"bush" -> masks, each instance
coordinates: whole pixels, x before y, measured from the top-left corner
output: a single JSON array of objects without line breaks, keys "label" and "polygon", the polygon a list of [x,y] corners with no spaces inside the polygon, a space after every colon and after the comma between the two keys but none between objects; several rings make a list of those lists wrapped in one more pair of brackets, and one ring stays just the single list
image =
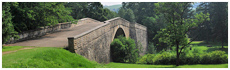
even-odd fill
[{"label": "bush", "polygon": [[222,51],[216,50],[218,51],[214,51],[210,53],[208,53],[201,55],[202,59],[201,57],[201,62],[199,63],[204,64],[215,64],[228,63],[228,55],[224,53],[226,52]]},{"label": "bush", "polygon": [[[201,53],[203,54],[197,53],[191,53],[181,54],[180,57],[180,63],[181,65],[186,64],[219,64],[228,63],[228,55],[223,51],[212,51],[214,52],[206,53]],[[138,62],[142,64],[161,64],[165,65],[174,64],[176,63],[176,54],[173,52],[168,52],[164,51],[156,55],[154,54],[148,54],[142,57]],[[152,59],[152,61],[149,60]]]},{"label": "bush", "polygon": [[141,59],[139,59],[137,63],[140,64],[153,64],[152,58],[153,59],[155,55],[156,54],[148,54],[143,56],[142,55]]},{"label": "bush", "polygon": [[[111,58],[112,57],[114,62],[124,62],[125,56],[124,52],[125,54],[125,49],[123,43],[118,39],[114,39],[114,40],[111,44],[111,56],[112,54]],[[118,51],[120,52],[117,52]]]},{"label": "bush", "polygon": [[154,59],[151,60],[153,60],[153,64],[162,64],[166,65],[175,64],[176,60],[176,56],[173,54],[169,52],[164,52],[160,54],[157,54]]},{"label": "bush", "polygon": [[147,55],[149,54],[143,56],[135,63],[140,64],[147,64]]},{"label": "bush", "polygon": [[138,51],[139,53],[139,49],[137,48],[136,47],[135,41],[134,40],[130,38],[126,38],[121,36],[117,36],[119,37],[113,41],[110,46],[111,46],[111,55],[113,59],[114,62],[125,62],[132,63],[136,63],[137,60],[139,56]]}]

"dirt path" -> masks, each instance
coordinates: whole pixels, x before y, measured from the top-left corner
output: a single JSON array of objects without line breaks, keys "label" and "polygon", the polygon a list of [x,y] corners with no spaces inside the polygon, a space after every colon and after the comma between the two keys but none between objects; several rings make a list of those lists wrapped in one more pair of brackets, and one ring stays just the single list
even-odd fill
[{"label": "dirt path", "polygon": [[6,46],[28,46],[43,47],[67,47],[68,45],[68,39],[66,38],[71,37],[72,37],[87,31],[96,27],[105,23],[100,22],[96,22],[94,23],[88,23],[77,25],[73,27],[68,29],[64,29],[54,33],[48,34],[39,38],[30,40],[25,40],[27,41],[18,42],[13,44],[9,44]]},{"label": "dirt path", "polygon": [[22,48],[17,50],[10,51],[2,52],[2,55],[12,53],[12,52],[16,52],[20,50],[30,49],[35,48],[37,47],[24,47],[26,48]]}]

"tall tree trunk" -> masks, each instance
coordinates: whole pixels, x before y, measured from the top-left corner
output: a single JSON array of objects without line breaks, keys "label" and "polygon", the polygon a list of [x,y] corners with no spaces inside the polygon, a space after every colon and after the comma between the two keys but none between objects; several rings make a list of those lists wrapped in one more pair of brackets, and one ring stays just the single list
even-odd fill
[{"label": "tall tree trunk", "polygon": [[176,41],[177,50],[175,51],[177,51],[177,55],[176,66],[179,66],[179,43],[180,42]]}]

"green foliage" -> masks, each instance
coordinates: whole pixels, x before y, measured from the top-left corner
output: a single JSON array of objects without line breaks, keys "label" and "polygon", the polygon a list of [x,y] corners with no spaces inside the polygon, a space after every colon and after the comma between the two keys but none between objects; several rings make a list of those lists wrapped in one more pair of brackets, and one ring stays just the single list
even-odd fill
[{"label": "green foliage", "polygon": [[38,28],[42,26],[49,26],[57,24],[61,22],[68,22],[73,20],[74,19],[70,16],[69,15],[71,11],[65,8],[64,4],[66,3],[60,2],[20,2],[19,1],[18,6],[12,6],[11,14],[15,16],[12,20],[15,28],[17,32],[25,31]]},{"label": "green foliage", "polygon": [[125,14],[126,14],[126,10],[124,8],[120,8],[119,12],[118,10],[118,15],[123,18],[124,18]]},{"label": "green foliage", "polygon": [[143,56],[135,63],[140,64],[153,64],[153,63],[152,59],[157,55],[154,54],[148,54]]},{"label": "green foliage", "polygon": [[126,12],[125,16],[124,14],[124,19],[125,19],[131,22],[135,22],[135,16],[132,10],[131,9],[127,9]]},{"label": "green foliage", "polygon": [[217,51],[219,50],[215,51],[201,55],[202,59],[201,57],[201,64],[216,64],[227,63],[228,61],[228,55],[224,53],[226,52],[222,51]]},{"label": "green foliage", "polygon": [[192,14],[193,12],[191,7],[191,3],[186,2],[180,3],[182,2],[174,2],[172,3],[166,2],[162,3],[156,3],[155,5],[156,9],[155,7],[154,11],[159,14],[163,14],[167,24],[166,28],[160,30],[156,36],[154,37],[159,37],[159,41],[165,43],[167,43],[170,47],[175,46],[176,46],[177,54],[177,60],[176,65],[179,66],[179,57],[183,49],[189,45],[190,44],[189,41],[190,40],[187,35],[189,28],[194,27],[195,27],[199,24],[204,22],[205,20],[209,20],[209,16],[208,12],[207,14],[200,13],[193,16]]},{"label": "green foliage", "polygon": [[113,61],[118,62],[122,62],[135,63],[137,61],[139,54],[138,55],[139,49],[136,48],[136,45],[134,40],[130,38],[126,38],[121,36],[117,36],[119,37],[113,41],[110,46],[111,46],[111,54]]},{"label": "green foliage", "polygon": [[6,54],[2,56],[3,64],[3,68],[92,68],[97,67],[98,64],[95,62],[90,61],[83,57],[83,56],[73,53],[72,53],[68,51],[63,49],[53,48],[48,48],[42,47],[44,48],[39,48],[29,49],[27,50],[17,51],[17,53]]},{"label": "green foliage", "polygon": [[154,46],[154,44],[150,42],[148,45],[147,53],[151,54],[155,54],[156,52],[156,46]]},{"label": "green foliage", "polygon": [[[125,45],[123,45],[123,43],[118,39],[114,39],[114,40],[111,44],[111,53],[112,57],[110,58],[112,58],[114,62],[124,62],[125,60],[124,61],[125,57],[125,53],[124,55],[125,51]],[[118,51],[119,51],[119,52],[118,53]]]},{"label": "green foliage", "polygon": [[100,21],[104,21],[112,18],[117,17],[117,13],[113,12],[106,8],[104,10],[102,4],[99,2],[70,2],[68,3],[64,6],[72,10],[71,16],[75,19],[79,19],[89,17],[87,18],[92,18]]},{"label": "green foliage", "polygon": [[155,57],[155,58],[152,59],[154,65],[155,64],[161,64],[166,65],[175,64],[176,60],[175,61],[176,57],[175,54],[173,54],[168,52],[164,52],[160,54],[157,54]]},{"label": "green foliage", "polygon": [[17,5],[17,3],[2,2],[2,42],[3,44],[7,42],[11,37],[17,38],[19,36],[15,35],[18,33],[14,30],[14,24],[13,26],[12,19],[13,17],[11,13],[10,12],[11,8],[10,10],[12,4],[13,5]]},{"label": "green foliage", "polygon": [[[222,51],[216,50],[218,51],[214,51],[207,53],[187,53],[183,55],[180,56],[180,64],[184,65],[185,64],[219,64],[228,63],[228,55],[223,51]],[[172,52],[164,52],[166,51],[159,53],[155,55],[156,54],[149,54],[142,56],[142,58],[136,63],[143,64],[155,64],[159,65],[160,64],[167,65],[176,64],[176,55]],[[148,63],[148,62],[152,62],[153,63]],[[152,59],[151,60],[151,61],[148,60]]]}]

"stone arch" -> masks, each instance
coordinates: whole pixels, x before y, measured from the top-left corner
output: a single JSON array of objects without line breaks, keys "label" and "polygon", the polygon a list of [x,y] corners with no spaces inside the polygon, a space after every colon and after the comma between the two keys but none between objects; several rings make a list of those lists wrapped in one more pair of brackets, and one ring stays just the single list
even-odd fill
[{"label": "stone arch", "polygon": [[[125,37],[129,37],[128,31],[127,30],[126,32],[127,28],[125,30],[125,27],[121,25],[117,25],[119,26],[115,26],[114,29],[112,36],[112,41],[111,42],[120,35],[123,35]],[[111,50],[112,49],[110,45],[110,62],[114,61],[113,60],[112,56],[113,57]]]},{"label": "stone arch", "polygon": [[111,43],[114,39],[115,38],[118,36],[123,34],[124,37],[129,37],[128,31],[125,30],[125,27],[121,26],[123,25],[119,25],[115,27],[114,26],[114,31],[112,35],[112,37],[111,41],[112,39]]}]

